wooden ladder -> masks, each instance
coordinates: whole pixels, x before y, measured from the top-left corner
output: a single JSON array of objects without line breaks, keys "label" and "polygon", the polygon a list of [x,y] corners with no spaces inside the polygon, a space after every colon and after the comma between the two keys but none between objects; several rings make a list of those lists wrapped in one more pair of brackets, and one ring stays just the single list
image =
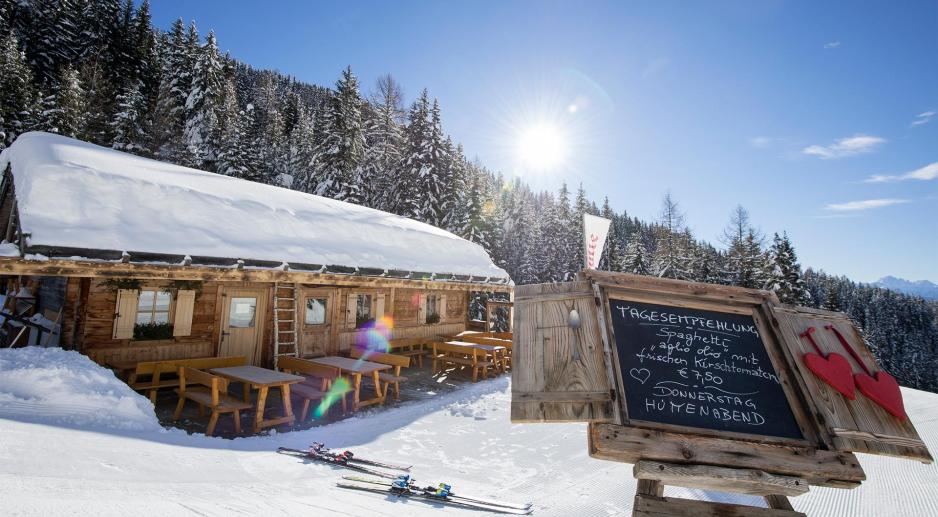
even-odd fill
[{"label": "wooden ladder", "polygon": [[273,314],[274,318],[274,368],[278,370],[278,359],[282,356],[289,356],[298,357],[297,323],[296,285],[291,283],[275,283],[274,292]]}]

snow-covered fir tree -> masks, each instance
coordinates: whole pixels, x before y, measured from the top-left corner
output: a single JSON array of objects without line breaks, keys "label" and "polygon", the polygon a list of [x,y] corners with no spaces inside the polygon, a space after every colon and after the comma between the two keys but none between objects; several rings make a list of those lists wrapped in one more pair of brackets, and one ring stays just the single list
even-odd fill
[{"label": "snow-covered fir tree", "polygon": [[360,178],[365,142],[361,111],[362,103],[357,79],[349,66],[343,71],[342,76],[336,84],[335,94],[331,100],[320,128],[323,134],[320,149],[317,153],[316,170],[317,182],[316,193],[324,196],[360,204],[362,197]]},{"label": "snow-covered fir tree", "polygon": [[50,101],[42,116],[49,121],[50,131],[74,138],[81,136],[85,130],[88,113],[86,109],[86,93],[81,83],[77,69],[69,65],[64,68],[55,94],[46,98]]},{"label": "snow-covered fir tree", "polygon": [[148,139],[145,117],[147,107],[145,98],[138,84],[133,84],[124,91],[117,99],[118,110],[112,118],[111,123],[113,138],[111,146],[115,149],[142,155],[147,153],[146,143]]},{"label": "snow-covered fir tree", "polygon": [[26,61],[25,53],[20,49],[16,36],[12,33],[7,33],[0,41],[0,149],[6,147],[20,134],[28,130],[33,121],[33,114],[30,108],[34,101],[34,97],[32,81],[32,72]]},{"label": "snow-covered fir tree", "polygon": [[367,119],[366,130],[367,145],[363,166],[366,186],[365,199],[366,205],[383,210],[393,210],[396,203],[398,173],[402,163],[403,136],[401,127],[404,116],[402,87],[387,73],[377,79],[375,91],[371,97],[372,115]]},{"label": "snow-covered fir tree", "polygon": [[793,246],[785,233],[780,237],[778,233],[774,233],[773,242],[768,252],[768,270],[766,274],[767,278],[765,289],[775,292],[781,302],[797,305],[804,305],[808,303],[808,293],[802,275],[801,267],[798,263],[796,254]]},{"label": "snow-covered fir tree", "polygon": [[672,197],[670,192],[667,192],[662,200],[662,206],[658,221],[655,236],[657,242],[655,255],[652,264],[652,269],[655,275],[664,278],[689,279],[689,245],[685,237],[685,217],[678,204]]},{"label": "snow-covered fir tree", "polygon": [[187,42],[185,28],[182,19],[178,19],[173,24],[169,33],[163,36],[164,40],[161,46],[164,50],[161,66],[160,81],[155,111],[152,117],[152,151],[158,158],[179,163],[186,157],[187,147],[184,140],[184,133],[186,122],[186,103],[190,90],[191,82],[190,53]]},{"label": "snow-covered fir tree", "polygon": [[192,78],[185,103],[185,120],[184,139],[188,155],[193,166],[214,171],[218,155],[219,143],[216,139],[218,120],[218,110],[224,84],[222,73],[222,63],[214,32],[210,32],[204,45],[196,49]]}]

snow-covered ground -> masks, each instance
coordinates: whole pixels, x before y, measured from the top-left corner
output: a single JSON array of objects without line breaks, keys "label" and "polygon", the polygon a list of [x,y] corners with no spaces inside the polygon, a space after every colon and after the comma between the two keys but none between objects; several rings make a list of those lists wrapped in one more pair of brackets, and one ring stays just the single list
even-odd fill
[{"label": "snow-covered ground", "polygon": [[[424,482],[448,481],[463,492],[535,504],[535,516],[621,515],[630,513],[635,487],[630,465],[590,459],[586,453],[585,424],[537,424],[513,425],[509,422],[510,380],[506,377],[477,383],[462,390],[390,410],[374,410],[334,424],[305,431],[231,440],[193,435],[159,426],[145,398],[136,394],[103,369],[73,351],[33,349],[0,350],[0,515],[418,515],[480,515],[476,511],[437,507],[424,502],[393,499],[381,495],[345,491],[333,485],[345,471],[273,453],[278,446],[303,448],[313,441],[324,441],[332,448],[349,448],[361,456],[413,464],[415,477]],[[938,466],[880,457],[861,455],[869,479],[858,490],[814,489],[807,495],[792,499],[795,508],[814,516],[938,516]],[[938,451],[938,395],[903,389],[908,412],[931,450]],[[667,495],[760,504],[756,498],[668,487]]]}]

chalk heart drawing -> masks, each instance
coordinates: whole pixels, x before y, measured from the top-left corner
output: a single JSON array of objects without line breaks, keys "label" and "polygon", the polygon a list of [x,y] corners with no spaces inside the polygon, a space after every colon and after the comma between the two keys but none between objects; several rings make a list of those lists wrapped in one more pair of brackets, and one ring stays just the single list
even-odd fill
[{"label": "chalk heart drawing", "polygon": [[643,384],[650,378],[651,372],[646,368],[636,369],[638,368],[631,368],[629,373],[631,377]]}]

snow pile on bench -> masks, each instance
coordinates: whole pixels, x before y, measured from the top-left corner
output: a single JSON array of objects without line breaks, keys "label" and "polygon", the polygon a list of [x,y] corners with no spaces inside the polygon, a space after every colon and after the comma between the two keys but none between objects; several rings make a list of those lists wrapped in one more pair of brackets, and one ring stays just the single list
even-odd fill
[{"label": "snow pile on bench", "polygon": [[220,175],[135,156],[58,135],[33,131],[20,136],[0,157],[0,170],[11,164],[23,231],[30,233],[30,246],[41,246],[193,256],[410,271],[508,279],[507,273],[495,265],[483,247],[436,227],[385,212],[309,194]]},{"label": "snow pile on bench", "polygon": [[98,430],[144,431],[161,429],[149,400],[132,390],[109,370],[100,366],[77,352],[53,348],[28,347],[20,349],[0,349],[0,418],[33,423]]}]

